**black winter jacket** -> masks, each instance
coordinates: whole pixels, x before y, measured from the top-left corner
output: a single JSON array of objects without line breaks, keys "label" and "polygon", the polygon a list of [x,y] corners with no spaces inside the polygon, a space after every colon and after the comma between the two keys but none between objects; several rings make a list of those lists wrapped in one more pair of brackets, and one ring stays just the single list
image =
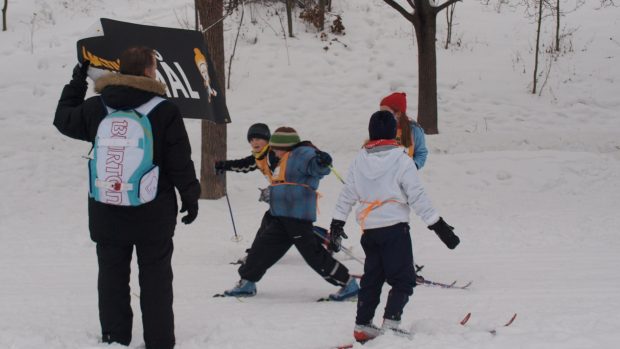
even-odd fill
[{"label": "black winter jacket", "polygon": [[[200,195],[200,187],[191,158],[191,149],[187,133],[179,110],[172,102],[164,101],[152,110],[148,116],[153,131],[153,164],[160,166],[160,173],[157,196],[153,201],[136,207],[104,204],[89,198],[88,205],[90,234],[92,241],[106,243],[141,243],[158,240],[173,236],[178,208],[174,188],[178,190],[183,202],[197,202]],[[157,95],[164,96],[166,86],[155,80],[145,77],[116,74],[109,74],[96,81],[95,90],[99,95],[84,100],[87,89],[87,82],[74,80],[64,86],[55,115],[54,124],[61,133],[69,137],[90,142],[94,142],[99,124],[107,114],[106,105],[113,109],[127,110],[138,107]]]},{"label": "black winter jacket", "polygon": [[[239,172],[246,173],[257,169],[256,159],[253,154],[244,158],[235,160],[228,160],[224,161],[224,170],[229,171]],[[273,150],[269,149],[266,154],[258,159],[262,159],[267,156],[267,162],[270,169],[273,172],[278,165],[280,160],[276,156]]]}]

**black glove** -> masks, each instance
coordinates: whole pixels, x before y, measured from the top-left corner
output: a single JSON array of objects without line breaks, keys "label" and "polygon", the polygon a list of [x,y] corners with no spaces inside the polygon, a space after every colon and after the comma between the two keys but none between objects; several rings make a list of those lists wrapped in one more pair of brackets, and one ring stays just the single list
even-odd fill
[{"label": "black glove", "polygon": [[318,165],[322,167],[327,167],[331,165],[332,164],[332,160],[331,156],[327,153],[319,150],[316,150],[316,160]]},{"label": "black glove", "polygon": [[329,249],[335,252],[339,252],[341,248],[341,242],[342,238],[346,239],[349,237],[345,234],[344,229],[345,222],[340,220],[332,219],[330,226],[329,243]]},{"label": "black glove", "polygon": [[434,231],[445,245],[450,249],[454,249],[460,242],[460,239],[453,232],[453,227],[449,225],[440,217],[439,221],[428,227],[430,229]]},{"label": "black glove", "polygon": [[220,175],[226,172],[226,162],[224,161],[216,161],[214,166],[216,174]]},{"label": "black glove", "polygon": [[184,224],[190,224],[196,219],[198,212],[198,202],[196,201],[189,204],[184,203],[183,201],[180,213],[187,212],[187,215],[183,216],[181,220]]},{"label": "black glove", "polygon": [[88,74],[87,74],[90,63],[90,61],[86,60],[81,64],[77,63],[75,67],[74,67],[72,75],[72,79],[77,82],[81,82],[85,83],[87,78]]}]

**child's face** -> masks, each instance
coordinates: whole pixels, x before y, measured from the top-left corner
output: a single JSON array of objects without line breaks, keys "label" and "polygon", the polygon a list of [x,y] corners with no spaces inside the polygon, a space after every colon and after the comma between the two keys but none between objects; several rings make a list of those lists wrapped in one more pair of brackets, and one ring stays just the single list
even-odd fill
[{"label": "child's face", "polygon": [[274,152],[277,158],[281,159],[284,155],[285,153],[286,155],[286,151],[282,150],[274,149]]},{"label": "child's face", "polygon": [[250,139],[250,143],[253,152],[258,152],[262,150],[267,144],[267,141],[261,138],[252,138]]}]

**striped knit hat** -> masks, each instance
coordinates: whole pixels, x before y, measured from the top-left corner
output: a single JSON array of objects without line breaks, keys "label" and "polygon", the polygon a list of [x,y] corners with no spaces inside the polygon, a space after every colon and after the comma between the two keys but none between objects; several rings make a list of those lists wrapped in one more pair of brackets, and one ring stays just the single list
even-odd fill
[{"label": "striped knit hat", "polygon": [[277,150],[289,150],[295,145],[301,141],[299,136],[296,131],[296,130],[290,127],[279,127],[271,136],[270,141],[270,145],[272,149]]}]

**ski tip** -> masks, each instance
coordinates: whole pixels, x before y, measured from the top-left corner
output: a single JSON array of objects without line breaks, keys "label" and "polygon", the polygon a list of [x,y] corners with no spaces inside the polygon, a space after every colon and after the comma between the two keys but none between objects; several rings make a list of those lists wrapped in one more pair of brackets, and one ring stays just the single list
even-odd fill
[{"label": "ski tip", "polygon": [[469,320],[471,316],[471,312],[470,312],[465,315],[465,316],[460,322],[461,325],[465,325]]},{"label": "ski tip", "polygon": [[462,289],[468,289],[473,283],[473,281],[469,281],[468,283],[460,287]]},{"label": "ski tip", "polygon": [[334,349],[349,349],[353,348],[353,344],[346,344],[344,345],[337,346],[335,347],[331,347]]},{"label": "ski tip", "polygon": [[510,319],[504,326],[505,327],[510,326],[515,320],[517,316],[517,313],[514,313],[512,317]]}]

